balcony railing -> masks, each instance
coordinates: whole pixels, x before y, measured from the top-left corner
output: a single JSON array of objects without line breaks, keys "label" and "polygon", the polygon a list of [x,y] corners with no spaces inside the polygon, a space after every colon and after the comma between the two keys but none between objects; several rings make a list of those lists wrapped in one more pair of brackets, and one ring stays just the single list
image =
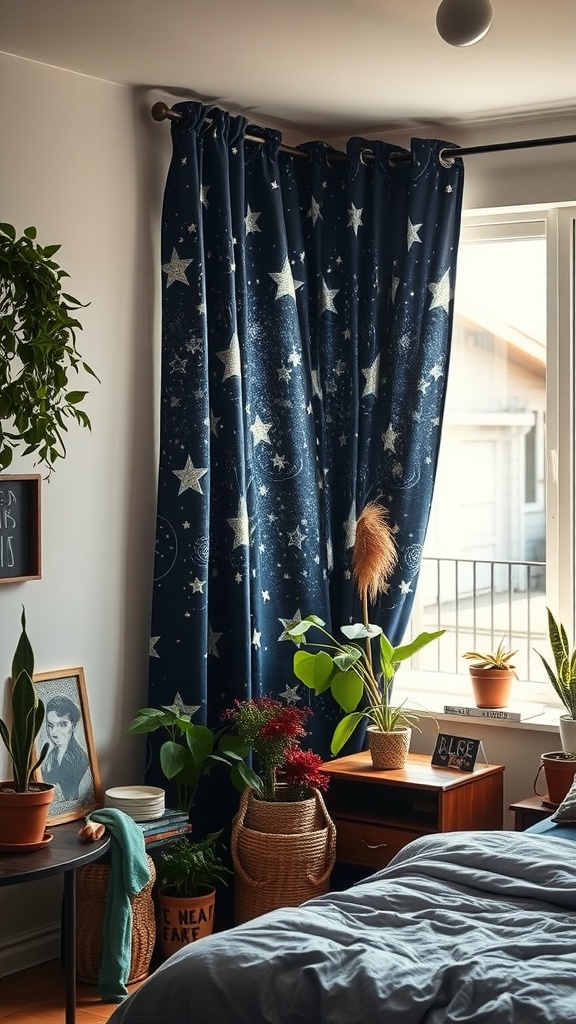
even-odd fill
[{"label": "balcony railing", "polygon": [[413,668],[451,673],[465,673],[467,663],[461,659],[464,652],[471,650],[486,652],[494,651],[502,639],[508,650],[518,650],[514,660],[520,680],[544,682],[548,679],[534,647],[548,657],[545,587],[546,566],[544,562],[497,561],[424,557],[422,563],[411,622],[411,634],[445,628],[446,633],[441,642],[425,648],[412,662]]}]

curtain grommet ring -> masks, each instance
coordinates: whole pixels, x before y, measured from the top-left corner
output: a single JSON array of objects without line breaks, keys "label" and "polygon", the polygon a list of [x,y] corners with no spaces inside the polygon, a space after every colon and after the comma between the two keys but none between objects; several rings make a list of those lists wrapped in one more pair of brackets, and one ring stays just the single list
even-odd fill
[{"label": "curtain grommet ring", "polygon": [[400,151],[396,151],[389,154],[388,160],[388,165],[392,168],[397,167],[399,163],[403,162],[403,158],[404,154]]},{"label": "curtain grommet ring", "polygon": [[448,150],[441,149],[438,156],[438,159],[441,165],[445,168],[449,168],[453,167],[455,162],[455,158],[451,156],[443,156]]},{"label": "curtain grommet ring", "polygon": [[[359,157],[360,163],[365,166],[372,160],[374,156],[373,152],[370,148],[366,147],[362,149],[361,148]],[[369,160],[366,159],[366,154],[369,158]]]}]

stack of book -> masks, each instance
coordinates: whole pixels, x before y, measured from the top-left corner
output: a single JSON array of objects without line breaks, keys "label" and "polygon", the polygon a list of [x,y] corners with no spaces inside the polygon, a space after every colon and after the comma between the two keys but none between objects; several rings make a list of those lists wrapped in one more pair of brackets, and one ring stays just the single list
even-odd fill
[{"label": "stack of book", "polygon": [[494,721],[517,722],[530,721],[537,718],[545,712],[545,706],[531,703],[513,705],[507,708],[497,709],[481,708],[474,705],[448,704],[444,705],[444,714],[452,716],[482,719]]},{"label": "stack of book", "polygon": [[146,849],[161,845],[168,839],[191,832],[192,826],[189,821],[187,812],[167,808],[161,817],[147,821],[141,821],[137,823],[143,832]]}]

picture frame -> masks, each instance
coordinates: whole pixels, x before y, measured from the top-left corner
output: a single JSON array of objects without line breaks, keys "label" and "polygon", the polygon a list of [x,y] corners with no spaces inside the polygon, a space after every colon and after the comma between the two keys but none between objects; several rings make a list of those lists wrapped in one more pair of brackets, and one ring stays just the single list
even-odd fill
[{"label": "picture frame", "polygon": [[55,783],[54,798],[50,806],[47,822],[48,826],[81,819],[88,813],[103,804],[103,794],[91,723],[83,668],[77,667],[36,674],[32,677],[38,697],[44,703],[45,717],[37,738],[37,752],[47,743],[51,744],[48,754],[36,774],[37,781]]},{"label": "picture frame", "polygon": [[448,768],[464,772],[473,772],[481,743],[479,739],[448,734],[438,733],[435,748],[431,758],[432,766]]},{"label": "picture frame", "polygon": [[41,474],[25,474],[19,475],[1,474],[0,479],[0,584],[41,579]]}]

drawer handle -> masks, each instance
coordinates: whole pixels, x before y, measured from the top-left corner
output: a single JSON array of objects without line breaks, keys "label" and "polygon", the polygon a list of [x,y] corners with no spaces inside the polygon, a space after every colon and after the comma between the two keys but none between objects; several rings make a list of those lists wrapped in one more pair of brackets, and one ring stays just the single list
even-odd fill
[{"label": "drawer handle", "polygon": [[364,840],[360,841],[370,849],[374,850],[387,847],[388,844],[384,843],[376,844],[370,844]]}]

